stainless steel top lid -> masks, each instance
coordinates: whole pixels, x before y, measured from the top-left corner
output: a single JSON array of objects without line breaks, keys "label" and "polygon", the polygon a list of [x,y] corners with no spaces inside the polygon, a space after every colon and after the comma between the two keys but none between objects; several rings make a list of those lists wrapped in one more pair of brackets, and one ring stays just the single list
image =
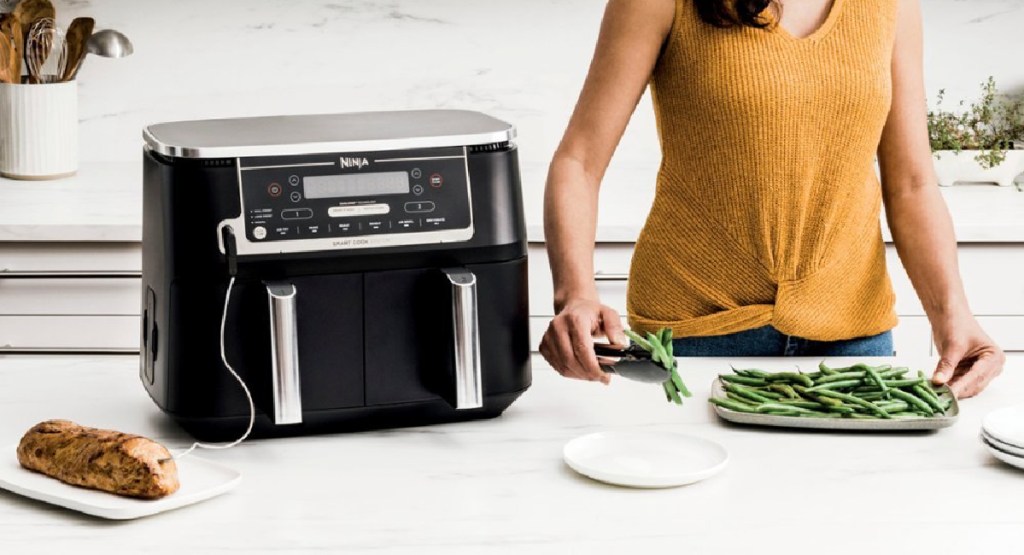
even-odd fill
[{"label": "stainless steel top lid", "polygon": [[312,115],[303,115],[201,120],[161,123],[148,126],[142,133],[147,145],[155,151],[166,156],[186,158],[223,158],[307,154],[311,153],[377,151],[438,147],[469,146],[510,141],[515,138],[515,128],[508,123],[478,112],[459,110],[421,110]]}]

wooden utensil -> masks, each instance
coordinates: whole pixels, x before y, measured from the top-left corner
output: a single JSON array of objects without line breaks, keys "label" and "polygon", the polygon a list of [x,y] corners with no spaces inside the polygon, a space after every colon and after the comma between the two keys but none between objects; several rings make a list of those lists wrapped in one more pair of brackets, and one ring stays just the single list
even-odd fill
[{"label": "wooden utensil", "polygon": [[87,44],[93,32],[95,22],[93,18],[85,17],[74,18],[66,32],[67,54],[67,61],[65,70],[61,78],[62,81],[70,81],[75,79],[78,71],[87,53]]},{"label": "wooden utensil", "polygon": [[[55,21],[56,13],[55,8],[50,0],[21,0],[17,5],[12,13],[15,15],[22,31],[26,36],[38,20],[49,19]],[[27,66],[29,60],[24,57],[29,54],[24,46],[21,53]],[[28,78],[29,82],[38,83],[35,77],[30,74]]]},{"label": "wooden utensil", "polygon": [[20,83],[21,81],[24,39],[22,27],[18,18],[13,13],[8,13],[0,16],[0,34],[10,39],[11,49],[11,59],[8,63],[7,58],[3,58],[3,63],[8,65],[8,71],[11,78],[11,83]]},{"label": "wooden utensil", "polygon": [[0,35],[0,82],[7,83],[11,83],[16,82],[16,78],[13,73],[13,65],[10,60],[16,55],[12,42],[4,35]]}]

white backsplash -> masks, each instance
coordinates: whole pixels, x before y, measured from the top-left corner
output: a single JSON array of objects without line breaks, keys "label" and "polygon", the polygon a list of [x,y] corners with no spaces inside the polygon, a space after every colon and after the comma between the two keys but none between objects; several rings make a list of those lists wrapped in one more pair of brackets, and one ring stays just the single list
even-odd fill
[{"label": "white backsplash", "polygon": [[[562,132],[584,78],[605,3],[599,0],[389,0],[55,0],[62,24],[79,15],[95,16],[98,28],[115,28],[132,37],[136,55],[119,61],[90,57],[80,73],[81,156],[83,160],[124,160],[139,157],[141,129],[148,123],[171,120],[256,115],[444,107],[478,109],[514,123],[518,128],[528,210],[537,211],[547,164]],[[974,95],[983,79],[993,74],[1002,89],[1024,91],[1024,0],[922,0],[926,31],[925,71],[929,95],[945,87],[951,100]],[[606,183],[637,189],[643,198],[651,195],[659,154],[650,103],[644,98],[609,170]]]}]

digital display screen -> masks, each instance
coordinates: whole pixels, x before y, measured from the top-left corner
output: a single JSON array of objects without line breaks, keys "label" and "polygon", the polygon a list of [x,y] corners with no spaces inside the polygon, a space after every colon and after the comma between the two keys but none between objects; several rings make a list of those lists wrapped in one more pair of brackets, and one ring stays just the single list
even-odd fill
[{"label": "digital display screen", "polygon": [[386,195],[397,194],[408,194],[410,190],[410,184],[407,172],[402,171],[386,172],[314,176],[303,177],[304,196],[309,199],[342,198]]}]

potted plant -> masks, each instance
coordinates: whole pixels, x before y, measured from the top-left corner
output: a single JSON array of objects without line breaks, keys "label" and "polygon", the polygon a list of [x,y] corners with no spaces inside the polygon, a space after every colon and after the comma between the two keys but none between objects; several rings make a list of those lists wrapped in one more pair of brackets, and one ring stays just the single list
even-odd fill
[{"label": "potted plant", "polygon": [[934,110],[928,112],[928,129],[939,185],[948,187],[958,181],[971,182],[989,182],[1004,186],[1012,185],[1016,177],[1024,171],[1024,95],[1007,96],[998,93],[994,79],[990,76],[982,86],[982,97],[966,107],[964,101],[959,102],[960,110],[953,112],[941,108],[946,91],[940,89]]}]

